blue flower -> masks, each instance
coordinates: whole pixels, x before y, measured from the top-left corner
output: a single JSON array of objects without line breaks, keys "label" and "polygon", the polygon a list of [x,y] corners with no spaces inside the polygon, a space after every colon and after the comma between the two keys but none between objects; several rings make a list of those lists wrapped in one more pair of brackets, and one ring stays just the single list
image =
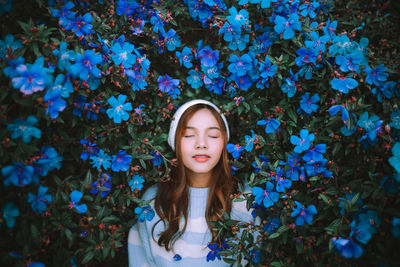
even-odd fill
[{"label": "blue flower", "polygon": [[335,35],[334,31],[335,33],[337,26],[337,21],[330,22],[330,19],[328,19],[327,23],[326,21],[326,26],[323,27],[323,30],[324,34],[328,35],[331,38],[333,38]]},{"label": "blue flower", "polygon": [[306,64],[315,63],[317,58],[317,57],[312,49],[308,49],[303,47],[299,49],[296,52],[299,56],[295,58],[295,61],[296,65],[301,67],[302,66]]},{"label": "blue flower", "polygon": [[173,261],[179,261],[183,258],[178,254],[175,254],[173,258]]},{"label": "blue flower", "polygon": [[58,170],[61,168],[63,157],[62,155],[59,155],[55,149],[51,147],[44,146],[41,150],[41,155],[39,159],[34,161],[34,165],[35,173],[41,176],[47,176],[48,172],[54,170],[52,169],[56,169]]},{"label": "blue flower", "polygon": [[15,217],[18,217],[20,214],[20,212],[18,208],[14,203],[9,201],[4,204],[1,210],[3,214],[3,217],[6,223],[6,226],[9,228],[13,228],[15,224]]},{"label": "blue flower", "polygon": [[300,138],[294,135],[293,134],[290,138],[290,142],[297,147],[294,148],[294,152],[298,153],[302,153],[304,151],[308,150],[311,145],[311,142],[314,140],[315,136],[313,133],[309,134],[308,135],[308,130],[304,129],[300,130]]},{"label": "blue flower", "polygon": [[246,91],[249,89],[252,84],[252,81],[248,74],[241,76],[240,76],[232,74],[231,77],[232,81],[233,79],[235,83],[241,90]]},{"label": "blue flower", "polygon": [[258,70],[260,71],[260,76],[263,78],[267,78],[272,77],[276,75],[278,70],[277,66],[273,65],[270,60],[266,57],[264,61],[260,62]]},{"label": "blue flower", "polygon": [[368,112],[364,112],[360,117],[357,124],[358,126],[367,131],[367,134],[360,139],[365,139],[367,136],[371,142],[375,140],[378,133],[382,131],[381,126],[381,125],[383,121],[378,119],[380,118],[376,115],[372,115],[371,117],[368,116]]},{"label": "blue flower", "polygon": [[338,78],[334,78],[330,83],[333,89],[338,90],[338,91],[344,93],[348,93],[350,89],[351,90],[358,86],[358,82],[352,78],[346,77],[345,76]]},{"label": "blue flower", "polygon": [[298,21],[299,17],[297,13],[292,13],[287,19],[279,15],[276,16],[274,20],[275,25],[274,28],[275,32],[279,34],[283,33],[283,38],[284,40],[291,39],[294,37],[294,30],[301,30],[301,23],[302,22]]},{"label": "blue flower", "polygon": [[374,96],[376,96],[379,103],[382,103],[382,96],[387,97],[385,98],[390,99],[395,91],[396,83],[392,81],[382,84],[384,85],[374,88],[371,91]]},{"label": "blue flower", "polygon": [[219,58],[219,51],[217,50],[210,50],[212,49],[208,46],[206,46],[200,50],[199,51],[197,56],[200,58],[201,65],[205,66],[206,67],[211,67],[216,65]]},{"label": "blue flower", "polygon": [[79,76],[81,80],[87,81],[89,78],[89,74],[93,75],[95,77],[99,77],[101,72],[95,65],[100,63],[102,62],[102,58],[101,54],[97,54],[92,50],[85,50],[84,54],[77,53],[76,56],[75,62],[71,67],[70,69],[71,73],[77,77]]},{"label": "blue flower", "polygon": [[132,192],[134,192],[136,188],[137,189],[140,191],[143,187],[143,183],[145,182],[144,178],[142,176],[135,174],[137,175],[132,176],[131,180],[129,182],[129,187],[130,187]]},{"label": "blue flower", "polygon": [[277,120],[273,118],[267,118],[269,119],[261,120],[257,121],[257,125],[266,125],[265,132],[268,133],[273,133],[279,128],[280,124],[281,123]]},{"label": "blue flower", "polygon": [[179,89],[175,88],[179,86],[179,80],[177,79],[173,79],[167,75],[164,76],[166,77],[159,76],[159,77],[157,80],[159,88],[162,92],[165,92],[172,96],[175,99],[177,95],[181,94],[180,93]]},{"label": "blue flower", "polygon": [[155,213],[153,209],[149,206],[146,206],[142,207],[136,207],[134,212],[138,215],[138,221],[142,223],[143,222],[146,220],[149,221],[151,221],[155,215]]},{"label": "blue flower", "polygon": [[346,258],[350,258],[355,257],[353,258],[358,258],[362,255],[363,251],[362,247],[356,243],[350,238],[348,239],[343,238],[339,237],[341,238],[332,238],[332,243],[339,253]]},{"label": "blue flower", "polygon": [[335,105],[331,107],[330,106],[329,111],[330,115],[333,116],[337,114],[340,110],[342,113],[342,121],[345,122],[349,119],[349,114],[345,106],[339,105]]},{"label": "blue flower", "polygon": [[182,44],[181,43],[180,38],[178,34],[176,34],[176,31],[172,29],[170,29],[165,35],[165,46],[166,46],[168,51],[173,51],[178,47]]},{"label": "blue flower", "polygon": [[230,153],[232,153],[232,157],[233,155],[234,159],[238,159],[240,157],[241,153],[244,149],[245,148],[239,145],[240,144],[235,145],[231,144],[227,144],[227,151]]},{"label": "blue flower", "polygon": [[326,35],[319,37],[318,33],[316,32],[311,32],[310,34],[311,40],[306,40],[305,43],[306,48],[309,48],[313,50],[316,55],[323,54],[325,53],[326,49],[326,48],[325,44],[330,41],[330,37],[327,35]]},{"label": "blue flower", "polygon": [[5,0],[0,3],[0,15],[2,15],[7,12],[9,12],[12,8],[12,2],[14,1],[10,0]]},{"label": "blue flower", "polygon": [[396,143],[392,148],[392,150],[393,156],[388,159],[389,164],[399,173],[400,173],[400,143]]},{"label": "blue flower", "polygon": [[11,137],[12,139],[16,139],[20,137],[24,143],[28,143],[31,142],[32,137],[39,139],[41,138],[41,130],[33,126],[39,121],[36,117],[29,115],[26,121],[22,119],[16,119],[13,123],[8,125],[7,127],[8,131],[12,132]]},{"label": "blue flower", "polygon": [[59,112],[61,112],[65,109],[66,105],[67,104],[65,100],[61,98],[62,90],[57,86],[54,87],[50,88],[46,91],[46,93],[44,97],[44,102],[45,102],[47,106],[46,111],[46,115],[53,119],[57,118],[59,114]]},{"label": "blue flower", "polygon": [[152,162],[154,166],[160,166],[163,162],[163,158],[159,152],[157,151],[153,151],[149,153],[153,156]]},{"label": "blue flower", "polygon": [[366,80],[367,83],[372,85],[373,84],[377,86],[381,86],[382,85],[385,80],[386,82],[388,75],[389,77],[388,73],[384,72],[388,69],[385,66],[384,68],[384,64],[380,64],[377,68],[373,69],[371,69],[368,65],[364,70],[364,71],[367,75]]},{"label": "blue flower", "polygon": [[304,17],[308,16],[313,19],[314,17],[315,19],[316,15],[315,11],[319,6],[320,5],[318,2],[312,1],[314,2],[307,2],[299,6],[299,10],[301,15]]},{"label": "blue flower", "polygon": [[28,265],[26,266],[28,267],[45,267],[45,265],[41,262],[32,262]]},{"label": "blue flower", "polygon": [[260,251],[256,249],[252,249],[249,254],[249,256],[252,262],[257,263],[259,263],[261,259],[261,257],[262,255]]},{"label": "blue flower", "polygon": [[261,165],[257,164],[257,161],[254,161],[252,164],[252,165],[255,169],[254,172],[257,173],[266,166],[269,161],[264,155],[259,155],[257,156],[260,161],[261,159]]},{"label": "blue flower", "polygon": [[222,250],[220,245],[219,247],[217,243],[211,243],[207,245],[210,250],[207,255],[207,262],[209,261],[213,261],[217,258],[219,260],[221,260],[221,256],[217,253]]},{"label": "blue flower", "polygon": [[320,161],[323,159],[323,155],[326,151],[326,144],[317,144],[319,145],[315,145],[313,148],[306,152],[304,156],[303,155],[303,160],[307,162],[311,161]]},{"label": "blue flower", "polygon": [[84,37],[84,36],[94,32],[92,29],[94,25],[90,24],[92,21],[92,17],[90,13],[87,13],[83,16],[79,16],[72,19],[72,22],[65,25],[65,28],[74,32],[77,36],[78,37]]},{"label": "blue flower", "polygon": [[0,59],[6,59],[6,55],[9,53],[11,54],[16,50],[23,47],[22,43],[19,41],[14,41],[14,36],[11,34],[7,34],[4,39],[4,41],[2,40],[0,40]]},{"label": "blue flower", "polygon": [[325,177],[332,177],[332,172],[326,170],[325,166],[328,161],[327,159],[322,159],[318,161],[315,161],[310,159],[304,166],[308,176],[315,176],[319,174],[321,174]]},{"label": "blue flower", "polygon": [[103,199],[111,190],[111,185],[109,181],[110,181],[110,175],[106,173],[102,173],[101,175],[100,173],[100,179],[92,183],[92,188],[90,191],[91,194],[95,194],[99,193]]},{"label": "blue flower", "polygon": [[127,171],[132,160],[132,156],[130,155],[126,155],[126,151],[120,150],[118,151],[118,155],[113,155],[112,158],[112,163],[111,168],[114,172],[123,171]]},{"label": "blue flower", "polygon": [[240,58],[234,54],[232,54],[229,59],[229,63],[230,61],[231,63],[228,67],[228,69],[230,72],[239,76],[242,76],[246,74],[247,72],[248,71],[252,69],[252,61],[251,57],[247,54],[242,55]]},{"label": "blue flower", "polygon": [[239,35],[241,34],[235,34],[233,37],[231,42],[229,43],[228,48],[234,51],[237,50],[242,51],[247,47],[247,43],[249,43],[249,35],[247,34]]},{"label": "blue flower", "polygon": [[398,173],[396,174],[386,176],[381,180],[380,185],[384,191],[394,195],[395,193],[396,195],[399,191],[400,182],[397,181],[400,181],[400,174]]},{"label": "blue flower", "polygon": [[337,54],[344,55],[349,49],[351,43],[350,40],[346,34],[342,34],[344,35],[335,36],[332,41],[333,43],[329,48],[328,50],[331,55],[334,56]]},{"label": "blue flower", "polygon": [[245,142],[246,144],[245,149],[247,152],[251,152],[253,148],[253,145],[256,139],[256,137],[253,130],[251,130],[251,134],[252,134],[251,136],[245,135]]},{"label": "blue flower", "polygon": [[74,208],[76,209],[78,213],[86,213],[87,209],[87,205],[85,204],[77,204],[80,202],[83,195],[83,193],[79,191],[75,190],[70,193],[70,202],[69,207],[70,209]]},{"label": "blue flower", "polygon": [[18,89],[25,95],[29,95],[36,92],[43,91],[46,85],[47,78],[46,71],[40,61],[44,63],[44,59],[45,58],[41,57],[36,60],[34,64],[21,64],[16,68],[17,72],[16,76],[12,79],[12,83],[14,88]]},{"label": "blue flower", "polygon": [[318,103],[320,100],[318,94],[314,94],[310,99],[308,92],[306,92],[302,97],[300,101],[300,111],[304,111],[307,115],[311,115],[313,113],[311,112],[316,112],[319,107],[320,106],[315,103]]},{"label": "blue flower", "polygon": [[393,236],[396,238],[399,238],[400,236],[400,218],[396,217],[393,217],[392,224],[393,228],[392,229]]},{"label": "blue flower", "polygon": [[4,182],[4,186],[7,187],[11,184],[15,186],[24,186],[28,185],[32,183],[34,174],[34,170],[33,166],[29,165],[24,165],[23,163],[19,162],[14,162],[13,165],[9,165],[2,168],[1,171],[2,176],[5,178]]},{"label": "blue flower", "polygon": [[182,65],[182,64],[188,69],[190,69],[193,65],[192,63],[193,57],[191,54],[191,49],[185,46],[182,51],[182,52],[177,51],[175,52],[176,56],[179,60],[180,64],[181,67]]},{"label": "blue flower", "polygon": [[[269,8],[271,3],[272,2],[276,2],[279,0],[261,0],[261,9],[262,8]],[[250,2],[254,2],[254,0],[250,0]],[[259,0],[256,1],[259,2],[260,2]]]},{"label": "blue flower", "polygon": [[88,156],[96,155],[99,151],[99,149],[96,144],[92,143],[86,139],[81,139],[80,142],[81,146],[82,144],[83,146],[84,151],[81,152],[80,157],[82,160],[86,160],[90,157]]},{"label": "blue flower", "polygon": [[118,42],[117,42],[111,47],[111,51],[115,54],[111,56],[114,63],[114,64],[118,65],[122,64],[124,68],[131,68],[136,62],[136,56],[131,52],[135,49],[134,45],[131,44],[127,42],[124,42],[123,45]]},{"label": "blue flower", "polygon": [[96,169],[104,168],[104,170],[107,170],[111,165],[111,156],[106,153],[101,149],[100,149],[99,153],[95,154],[97,155],[92,155],[90,158],[92,166],[93,167],[98,168]]},{"label": "blue flower", "polygon": [[19,73],[17,69],[17,67],[23,64],[24,64],[25,60],[23,57],[19,56],[19,57],[15,59],[11,59],[6,62],[10,65],[3,69],[3,73],[11,79],[19,75]]},{"label": "blue flower", "polygon": [[379,218],[376,212],[372,210],[368,210],[360,214],[351,222],[350,226],[352,230],[350,234],[351,237],[355,237],[359,242],[363,244],[367,244],[373,234],[377,233],[377,228],[380,224],[381,223]]},{"label": "blue flower", "polygon": [[241,9],[238,13],[237,10],[233,5],[229,10],[230,15],[226,17],[226,18],[232,26],[237,28],[239,27],[248,25],[249,21],[249,17],[248,16],[249,14],[247,10],[243,9]]},{"label": "blue flower", "polygon": [[281,167],[277,167],[276,170],[276,177],[271,177],[271,179],[276,179],[276,191],[279,192],[283,192],[287,189],[291,187],[292,183],[292,181],[288,179],[285,179],[284,175],[283,177],[283,171]]},{"label": "blue flower", "polygon": [[71,65],[70,61],[74,61],[75,59],[75,52],[72,50],[67,50],[67,43],[63,41],[63,42],[60,43],[59,50],[57,49],[53,50],[53,55],[57,57],[58,61],[58,67],[61,71],[68,70],[70,69]]},{"label": "blue flower", "polygon": [[187,77],[187,81],[189,85],[190,84],[193,89],[197,89],[203,85],[203,82],[201,76],[202,76],[200,72],[192,69],[192,70],[189,71],[189,75],[191,75]]},{"label": "blue flower", "polygon": [[280,196],[278,192],[273,191],[274,187],[274,186],[271,182],[267,181],[265,190],[259,187],[253,187],[252,189],[252,193],[255,197],[255,202],[260,206],[262,202],[265,208],[266,208],[270,207],[274,205],[274,203],[278,201]]},{"label": "blue flower", "polygon": [[393,127],[398,130],[400,130],[400,108],[399,110],[392,112],[390,117],[391,119],[391,123],[390,121],[389,126]]},{"label": "blue flower", "polygon": [[317,214],[317,211],[315,206],[314,205],[310,205],[306,208],[304,208],[302,204],[297,201],[295,201],[295,202],[297,206],[296,208],[293,208],[293,212],[291,214],[291,218],[296,217],[296,219],[295,223],[299,226],[304,225],[305,222],[310,225],[312,224],[313,216],[313,215]]},{"label": "blue flower", "polygon": [[336,56],[335,61],[336,64],[340,66],[340,70],[344,72],[346,72],[350,71],[359,73],[359,67],[361,63],[363,58],[361,53],[357,50],[356,50],[351,53],[344,56],[338,55],[340,56]]},{"label": "blue flower", "polygon": [[279,218],[273,217],[268,220],[267,223],[265,223],[263,227],[263,231],[268,232],[270,234],[274,233],[275,231],[279,226],[281,222]]},{"label": "blue flower", "polygon": [[121,123],[122,120],[126,122],[129,118],[129,113],[126,111],[132,111],[132,106],[130,102],[126,103],[123,103],[126,101],[127,97],[126,95],[119,95],[117,100],[114,96],[110,97],[107,102],[111,105],[111,108],[107,109],[107,114],[111,120],[112,118],[115,124],[116,123]]},{"label": "blue flower", "polygon": [[128,17],[128,16],[132,15],[135,10],[140,7],[138,3],[134,0],[118,0],[117,3],[116,14],[120,16],[124,14]]},{"label": "blue flower", "polygon": [[291,68],[290,71],[290,75],[288,78],[284,79],[284,82],[281,87],[281,91],[284,93],[288,93],[287,94],[289,98],[293,97],[296,94],[297,90],[296,82],[298,79],[298,74],[293,74]]},{"label": "blue flower", "polygon": [[31,206],[34,212],[36,212],[40,214],[42,214],[46,211],[47,207],[48,204],[52,202],[52,197],[50,194],[46,194],[48,190],[48,187],[46,187],[39,185],[38,192],[37,196],[30,192],[28,194],[28,202],[33,204],[31,204]]},{"label": "blue flower", "polygon": [[70,80],[63,74],[58,74],[52,86],[53,91],[54,90],[58,90],[61,92],[60,96],[64,98],[68,98],[70,94],[70,93],[74,92],[74,89],[72,84]]}]

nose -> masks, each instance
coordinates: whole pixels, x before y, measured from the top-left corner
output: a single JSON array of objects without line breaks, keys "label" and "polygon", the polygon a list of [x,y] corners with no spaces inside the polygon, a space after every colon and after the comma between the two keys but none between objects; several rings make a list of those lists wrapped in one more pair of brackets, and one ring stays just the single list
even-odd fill
[{"label": "nose", "polygon": [[199,135],[196,139],[196,149],[204,149],[208,148],[208,144],[207,143],[206,138],[205,136],[201,136]]}]

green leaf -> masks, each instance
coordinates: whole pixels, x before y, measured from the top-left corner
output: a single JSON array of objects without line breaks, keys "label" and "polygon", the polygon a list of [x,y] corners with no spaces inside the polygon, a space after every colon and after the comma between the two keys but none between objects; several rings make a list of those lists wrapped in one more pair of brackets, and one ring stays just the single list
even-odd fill
[{"label": "green leaf", "polygon": [[280,236],[280,233],[276,232],[277,233],[274,233],[268,236],[268,239],[274,239]]},{"label": "green leaf", "polygon": [[297,120],[298,116],[297,115],[292,109],[288,109],[287,112],[288,115],[291,120],[295,123],[297,123]]},{"label": "green leaf", "polygon": [[88,263],[94,256],[96,254],[92,251],[91,251],[87,253],[86,254],[82,260],[82,262],[80,263],[84,264]]}]

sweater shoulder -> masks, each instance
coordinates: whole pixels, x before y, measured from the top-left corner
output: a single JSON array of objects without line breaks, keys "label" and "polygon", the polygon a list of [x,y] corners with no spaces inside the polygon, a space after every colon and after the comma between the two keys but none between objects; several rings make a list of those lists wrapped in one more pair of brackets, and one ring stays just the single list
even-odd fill
[{"label": "sweater shoulder", "polygon": [[158,191],[158,185],[154,185],[150,187],[144,192],[144,193],[141,199],[145,201],[150,201],[154,199],[155,199],[156,196]]}]

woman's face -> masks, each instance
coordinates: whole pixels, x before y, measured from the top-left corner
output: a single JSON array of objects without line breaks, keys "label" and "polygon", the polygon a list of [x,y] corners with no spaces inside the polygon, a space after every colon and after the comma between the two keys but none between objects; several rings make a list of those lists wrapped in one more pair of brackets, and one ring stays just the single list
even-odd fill
[{"label": "woman's face", "polygon": [[206,175],[211,178],[212,171],[219,161],[224,147],[224,141],[221,128],[216,119],[208,109],[201,109],[194,113],[184,130],[181,139],[181,154],[183,163],[188,173],[189,178],[194,175]]}]

